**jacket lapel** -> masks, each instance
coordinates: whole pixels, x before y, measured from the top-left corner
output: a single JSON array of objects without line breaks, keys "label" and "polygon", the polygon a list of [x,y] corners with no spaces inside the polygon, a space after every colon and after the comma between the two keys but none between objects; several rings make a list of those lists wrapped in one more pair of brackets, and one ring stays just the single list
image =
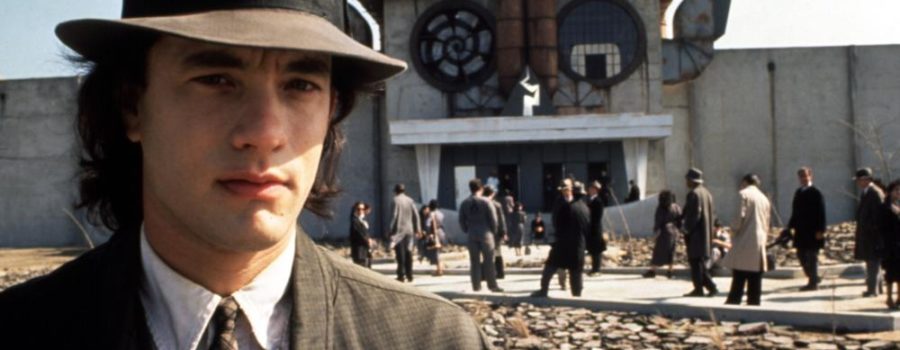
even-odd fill
[{"label": "jacket lapel", "polygon": [[333,315],[334,281],[331,277],[329,266],[322,261],[323,257],[309,238],[302,229],[298,227],[297,238],[297,249],[292,272],[292,286],[293,306],[291,322],[291,349],[333,349]]},{"label": "jacket lapel", "polygon": [[107,344],[109,348],[126,349],[151,349],[153,346],[139,297],[140,280],[143,273],[140,260],[139,233],[135,230],[116,232],[107,244],[104,258],[98,261],[98,284],[95,302],[98,322],[99,334],[106,334],[115,336],[107,338],[111,343]]}]

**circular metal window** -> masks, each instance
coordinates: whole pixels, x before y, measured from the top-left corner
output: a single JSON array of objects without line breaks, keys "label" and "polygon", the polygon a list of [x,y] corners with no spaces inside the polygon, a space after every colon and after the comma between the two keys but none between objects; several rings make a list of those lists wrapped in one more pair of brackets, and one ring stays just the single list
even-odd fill
[{"label": "circular metal window", "polygon": [[488,11],[479,5],[466,1],[443,1],[426,10],[414,25],[410,43],[411,55],[414,65],[421,76],[432,85],[444,91],[461,91],[484,82],[490,77],[494,70],[494,18]]},{"label": "circular metal window", "polygon": [[621,0],[574,0],[561,9],[559,15],[558,44],[561,68],[571,79],[587,81],[601,87],[611,86],[625,79],[639,67],[645,55],[646,39],[645,31],[639,14],[627,3]]}]

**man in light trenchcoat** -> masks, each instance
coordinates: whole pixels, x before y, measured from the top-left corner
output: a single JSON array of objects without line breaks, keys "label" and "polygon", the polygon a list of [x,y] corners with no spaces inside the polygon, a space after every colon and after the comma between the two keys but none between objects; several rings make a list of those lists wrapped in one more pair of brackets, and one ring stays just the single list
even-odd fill
[{"label": "man in light trenchcoat", "polygon": [[722,266],[733,269],[731,288],[725,304],[738,305],[742,301],[745,287],[747,288],[747,305],[760,305],[762,273],[766,271],[766,246],[767,234],[770,227],[770,220],[771,206],[767,197],[759,190],[760,178],[754,174],[748,174],[741,180],[740,201],[740,213],[732,241],[732,247],[728,254],[723,258]]}]

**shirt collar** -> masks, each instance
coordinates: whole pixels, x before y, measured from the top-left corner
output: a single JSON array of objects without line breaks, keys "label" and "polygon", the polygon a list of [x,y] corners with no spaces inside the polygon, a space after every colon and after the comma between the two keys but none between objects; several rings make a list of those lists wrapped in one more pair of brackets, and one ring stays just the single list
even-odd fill
[{"label": "shirt collar", "polygon": [[[214,312],[222,297],[189,280],[170,268],[151,248],[142,226],[140,244],[142,265],[144,272],[141,294],[149,323],[169,326],[161,331],[165,334],[153,334],[154,341],[162,348],[195,349],[200,342]],[[269,343],[269,325],[277,305],[287,294],[296,247],[295,237],[289,237],[286,249],[267,267],[248,284],[232,294],[249,322],[255,339],[264,349]]]}]

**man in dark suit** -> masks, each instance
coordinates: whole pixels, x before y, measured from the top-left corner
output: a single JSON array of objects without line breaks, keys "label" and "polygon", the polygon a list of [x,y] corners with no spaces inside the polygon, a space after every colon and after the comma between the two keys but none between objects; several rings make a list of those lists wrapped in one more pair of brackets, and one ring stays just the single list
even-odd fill
[{"label": "man in dark suit", "polygon": [[588,189],[588,194],[585,198],[590,211],[590,230],[586,240],[587,250],[591,258],[591,269],[588,273],[588,276],[597,276],[600,272],[603,252],[606,250],[606,242],[603,236],[603,227],[602,223],[604,212],[604,204],[602,199],[599,194],[602,189],[602,184],[595,180]]},{"label": "man in dark suit", "polygon": [[686,175],[686,185],[690,190],[686,197],[686,201],[683,211],[683,227],[685,231],[684,239],[685,239],[693,286],[693,290],[684,295],[690,297],[704,296],[703,288],[707,288],[709,297],[717,294],[718,290],[709,273],[709,265],[711,253],[711,241],[715,233],[713,226],[715,218],[713,207],[713,198],[710,192],[703,186],[702,171],[692,167]]},{"label": "man in dark suit", "polygon": [[489,186],[485,186],[482,195],[492,206],[495,216],[497,219],[497,229],[494,236],[494,263],[497,280],[505,278],[505,269],[502,251],[503,242],[507,241],[507,229],[506,216],[503,208],[500,202],[495,199],[496,195],[496,190]]},{"label": "man in dark suit", "polygon": [[467,236],[467,245],[470,262],[470,275],[473,291],[480,291],[482,279],[486,280],[490,290],[496,292],[504,291],[497,285],[494,261],[495,245],[494,232],[498,231],[498,221],[495,210],[489,200],[482,196],[484,188],[479,179],[473,179],[469,181],[471,195],[460,204],[458,218],[461,229]]},{"label": "man in dark suit", "polygon": [[864,261],[866,268],[866,290],[863,294],[864,297],[873,297],[878,295],[881,289],[880,262],[883,245],[883,237],[879,227],[880,221],[880,209],[883,204],[885,195],[881,189],[874,184],[872,170],[868,167],[857,170],[853,178],[857,186],[861,191],[858,207],[856,213],[855,249],[854,254],[855,259]]},{"label": "man in dark suit", "polygon": [[787,228],[793,231],[794,246],[797,251],[797,255],[804,272],[808,278],[808,284],[799,290],[804,291],[817,290],[821,280],[818,274],[818,251],[824,247],[826,225],[825,206],[822,194],[813,184],[813,173],[810,167],[803,167],[798,170],[797,174],[800,185],[794,195],[792,203],[792,212]]},{"label": "man in dark suit", "polygon": [[569,280],[571,293],[576,297],[580,296],[583,288],[582,281],[582,276],[585,254],[585,237],[589,235],[590,225],[590,210],[581,198],[584,194],[583,184],[577,182],[571,183],[564,180],[559,187],[561,198],[553,212],[553,223],[556,239],[552,245],[548,258],[545,262],[540,284],[540,289],[531,294],[532,297],[547,297],[550,281],[560,268],[568,270],[570,276]]},{"label": "man in dark suit", "polygon": [[406,65],[357,43],[343,32],[344,3],[334,0],[252,0],[210,1],[124,0],[121,20],[76,20],[60,24],[55,31],[61,40],[91,64],[79,87],[77,125],[83,152],[79,164],[80,206],[114,232],[109,241],[45,276],[0,292],[0,338],[5,349],[245,349],[262,348],[331,349],[488,348],[475,320],[459,307],[439,297],[392,281],[316,246],[297,223],[302,210],[328,217],[330,199],[337,195],[336,169],[343,140],[340,123],[352,110],[352,100],[361,86],[377,83],[403,71]]}]

